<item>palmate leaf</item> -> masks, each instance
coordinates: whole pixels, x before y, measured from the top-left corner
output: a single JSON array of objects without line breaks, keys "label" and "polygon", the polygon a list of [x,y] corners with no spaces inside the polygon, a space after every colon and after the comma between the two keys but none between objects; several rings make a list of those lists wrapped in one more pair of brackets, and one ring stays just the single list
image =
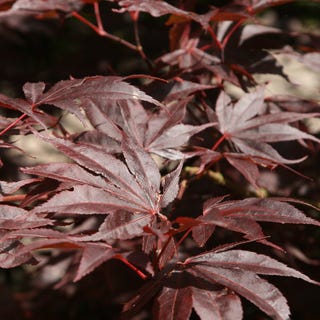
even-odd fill
[{"label": "palmate leaf", "polygon": [[146,0],[122,0],[117,2],[122,8],[117,12],[132,11],[146,12],[155,17],[159,17],[164,15],[171,14],[184,18],[187,21],[193,20],[199,23],[205,28],[208,24],[212,15],[213,15],[213,11],[206,14],[200,15],[193,12],[186,11],[178,8],[164,1]]},{"label": "palmate leaf", "polygon": [[166,206],[173,201],[178,191],[179,177],[182,166],[182,162],[176,170],[166,177],[162,195],[160,191],[160,175],[158,167],[150,155],[144,149],[123,133],[122,149],[125,161],[120,160],[114,156],[107,153],[101,148],[95,146],[80,143],[76,144],[66,140],[47,136],[40,136],[55,146],[79,164],[69,164],[55,163],[37,166],[33,168],[24,169],[24,173],[30,173],[68,183],[75,183],[73,190],[65,190],[55,195],[45,203],[34,208],[32,212],[50,212],[76,214],[93,214],[97,213],[104,214],[118,210],[124,210],[132,213],[137,212],[152,214],[159,213],[161,206]]},{"label": "palmate leaf", "polygon": [[241,151],[245,154],[259,158],[268,159],[276,163],[294,163],[302,161],[304,158],[300,159],[290,160],[284,158],[268,143],[303,139],[308,139],[319,143],[320,140],[315,137],[287,124],[293,122],[303,119],[318,116],[318,113],[307,113],[281,112],[269,114],[265,114],[266,110],[266,106],[264,103],[263,88],[252,93],[246,94],[233,106],[229,98],[224,92],[219,96],[216,107],[216,111],[219,124],[219,131]]},{"label": "palmate leaf", "polygon": [[0,230],[12,230],[27,229],[36,228],[41,226],[52,225],[53,221],[47,218],[42,217],[36,214],[17,207],[6,205],[0,205]]},{"label": "palmate leaf", "polygon": [[21,260],[20,264],[24,263],[23,258],[28,255],[29,259],[30,253],[39,250],[56,248],[62,250],[80,251],[81,257],[77,271],[74,277],[74,281],[78,281],[83,277],[94,270],[104,262],[113,258],[115,254],[114,250],[109,244],[98,242],[79,242],[76,238],[55,230],[40,228],[39,229],[27,230],[17,230],[10,233],[5,236],[5,239],[9,239],[19,237],[27,237],[37,239],[27,244],[19,247],[13,251],[8,251],[8,257],[14,256],[17,262]]},{"label": "palmate leaf", "polygon": [[[77,190],[81,190],[93,197],[92,200],[95,201],[103,200],[103,197],[109,194],[107,198],[113,201],[117,208],[122,202],[123,206],[126,202],[125,208],[131,207],[132,211],[153,212],[157,207],[157,203],[153,202],[154,198],[149,196],[144,187],[140,185],[138,181],[135,177],[129,170],[125,163],[101,149],[92,145],[75,144],[63,139],[47,137],[41,137],[51,143],[79,164],[89,170],[103,177],[108,181],[105,185],[103,190],[89,186],[77,187]],[[74,194],[73,202],[79,195],[85,202],[85,198],[81,197],[81,192]],[[104,201],[102,201],[100,209],[97,211],[101,212]],[[151,159],[149,154],[145,153],[144,156]],[[158,168],[154,175],[159,175]],[[71,209],[71,203],[69,203]]]},{"label": "palmate leaf", "polygon": [[80,109],[92,105],[105,105],[108,101],[129,100],[142,100],[163,107],[163,105],[137,88],[123,81],[123,78],[112,76],[107,77],[99,76],[89,77],[81,79],[64,80],[57,83],[46,92],[43,93],[44,87],[42,83],[36,84],[32,84],[28,83],[24,85],[24,92],[28,99],[32,99],[34,105],[50,104],[75,114],[81,119],[84,119]]},{"label": "palmate leaf", "polygon": [[[299,224],[307,224],[320,226],[320,222],[314,219],[308,217],[292,205],[284,201],[273,199],[248,198],[243,200],[227,201],[222,201],[223,198],[214,198],[207,201],[204,205],[203,215],[196,219],[197,223],[193,228],[193,236],[196,242],[202,246],[207,241],[214,231],[216,226],[220,227],[244,234],[247,239],[255,240],[259,238],[258,242],[280,249],[279,247],[266,240],[262,229],[258,222],[261,221],[278,223]],[[198,225],[200,221],[202,224]]]},{"label": "palmate leaf", "polygon": [[314,284],[319,284],[301,273],[267,256],[243,250],[230,250],[225,252],[215,253],[211,252],[187,259],[184,263],[190,266],[192,274],[203,278],[207,280],[216,282],[225,286],[233,290],[249,300],[274,319],[281,319],[285,320],[289,318],[289,309],[285,299],[277,288],[266,281],[258,277],[257,274],[272,275],[295,277]]},{"label": "palmate leaf", "polygon": [[290,313],[286,300],[278,289],[266,280],[259,277],[258,274],[294,277],[318,285],[320,284],[301,273],[268,256],[244,250],[228,250],[220,252],[210,251],[190,258],[166,268],[155,278],[145,285],[146,294],[139,293],[124,307],[124,315],[129,315],[131,310],[136,312],[162,287],[161,291],[154,303],[154,319],[173,319],[188,320],[193,307],[201,320],[214,319],[242,319],[242,308],[239,296],[246,298],[275,320],[288,320]]},{"label": "palmate leaf", "polygon": [[[185,108],[191,97],[173,103],[166,108],[162,108],[157,112],[149,112],[143,108],[139,101],[120,101],[116,107],[112,106],[106,108],[93,105],[87,106],[85,109],[90,121],[100,134],[96,132],[94,142],[99,143],[99,137],[106,140],[106,149],[110,143],[114,143],[118,150],[123,149],[121,146],[122,140],[122,136],[119,127],[137,144],[150,153],[154,153],[166,158],[173,160],[180,160],[189,156],[178,149],[187,143],[190,137],[205,129],[214,125],[214,123],[209,123],[201,125],[188,125],[182,123],[185,113]],[[85,141],[90,143],[90,135]]]},{"label": "palmate leaf", "polygon": [[91,235],[76,235],[71,238],[77,241],[104,241],[108,242],[116,240],[126,240],[131,239],[135,237],[141,236],[144,232],[144,227],[150,224],[153,218],[151,215],[147,215],[142,213],[132,213],[122,210],[117,211],[117,212],[109,214],[99,228],[97,232]]}]

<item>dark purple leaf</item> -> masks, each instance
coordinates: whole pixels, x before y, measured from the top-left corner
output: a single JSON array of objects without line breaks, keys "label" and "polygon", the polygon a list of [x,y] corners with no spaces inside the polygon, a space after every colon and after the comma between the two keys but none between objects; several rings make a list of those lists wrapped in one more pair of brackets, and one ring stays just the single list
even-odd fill
[{"label": "dark purple leaf", "polygon": [[132,141],[128,136],[124,135],[122,143],[122,148],[125,159],[129,169],[135,178],[140,187],[145,193],[148,197],[151,207],[158,202],[158,196],[160,184],[160,175],[159,170],[155,162],[150,155],[140,146]]},{"label": "dark purple leaf", "polygon": [[232,269],[213,267],[199,264],[191,267],[193,274],[208,281],[215,282],[227,287],[236,292],[250,301],[267,314],[273,318],[279,320],[286,320],[289,318],[290,312],[285,298],[277,288],[263,279],[257,276],[254,272],[241,270],[236,268]]},{"label": "dark purple leaf", "polygon": [[140,236],[144,233],[143,228],[151,223],[152,216],[140,213],[136,213],[136,214],[123,211],[117,211],[117,212],[109,214],[98,230],[98,232],[92,235],[84,236],[79,235],[74,237],[75,240],[82,241],[98,241],[102,240],[106,241],[119,240],[117,239],[124,240],[131,239],[135,237]]},{"label": "dark purple leaf", "polygon": [[123,8],[116,12],[133,11],[146,12],[155,17],[158,17],[169,14],[173,14],[181,17],[187,20],[193,20],[201,24],[204,28],[207,26],[214,11],[202,15],[196,14],[193,12],[186,11],[173,6],[168,3],[164,1],[146,0],[120,0],[119,5]]},{"label": "dark purple leaf", "polygon": [[226,320],[241,320],[243,315],[242,307],[240,298],[235,293],[231,292],[226,292],[225,290],[219,291],[211,291],[198,288],[192,286],[192,299],[193,307],[201,320],[209,320],[213,319]]},{"label": "dark purple leaf", "polygon": [[24,173],[36,175],[48,178],[57,180],[63,182],[88,185],[102,188],[107,187],[106,181],[101,177],[97,175],[92,174],[78,165],[73,163],[60,163],[56,163],[42,164],[34,167],[24,168],[21,169]]},{"label": "dark purple leaf", "polygon": [[13,268],[20,265],[27,263],[31,263],[35,265],[36,261],[33,257],[30,252],[24,253],[25,254],[20,254],[20,249],[24,246],[15,240],[9,240],[7,241],[2,241],[0,248],[0,268]]},{"label": "dark purple leaf", "polygon": [[192,236],[194,240],[200,247],[204,246],[213,233],[215,229],[216,226],[213,224],[201,224],[203,225],[196,226],[192,228]]},{"label": "dark purple leaf", "polygon": [[172,320],[174,319],[179,320],[188,320],[191,314],[192,308],[192,298],[191,289],[187,287],[188,288],[170,288],[164,287],[160,295],[158,296],[155,308],[154,309],[154,313],[155,319]]},{"label": "dark purple leaf", "polygon": [[127,100],[141,100],[149,102],[162,107],[163,105],[137,88],[125,82],[119,77],[107,77],[97,76],[95,77],[89,77],[81,79],[67,80],[61,81],[57,83],[45,93],[38,98],[35,105],[50,104],[75,114],[81,119],[84,119],[80,109],[82,108],[88,109],[93,105],[102,105],[109,101]]},{"label": "dark purple leaf", "polygon": [[87,243],[83,248],[83,250],[80,262],[74,281],[78,281],[85,276],[90,273],[99,266],[106,261],[112,259],[114,255],[113,249],[109,246],[105,244],[93,243]]},{"label": "dark purple leaf", "polygon": [[221,94],[217,102],[216,111],[219,123],[219,128],[220,132],[245,154],[272,160],[277,163],[293,163],[302,161],[304,159],[289,160],[282,157],[268,142],[276,142],[303,139],[308,139],[319,143],[319,139],[287,124],[302,119],[316,116],[318,114],[303,113],[281,112],[269,114],[264,114],[266,111],[266,106],[264,103],[263,88],[252,93],[246,94],[234,105],[232,105],[229,97],[224,93]]},{"label": "dark purple leaf", "polygon": [[[158,204],[154,203],[150,204],[150,199],[146,193],[141,187],[134,176],[130,172],[125,163],[104,151],[103,149],[96,146],[84,144],[85,145],[70,143],[72,142],[66,140],[41,136],[42,139],[51,143],[79,164],[84,167],[97,174],[104,176],[109,181],[108,186],[105,187],[108,191],[121,199],[126,199],[135,203],[134,207],[136,208],[140,207],[140,211],[144,207],[143,212],[147,207],[151,211],[155,210]],[[135,206],[139,203],[142,204],[142,208],[141,205]],[[155,174],[159,174],[157,169]],[[125,208],[129,208],[126,205]]]},{"label": "dark purple leaf", "polygon": [[0,105],[10,109],[17,110],[27,115],[33,119],[39,124],[40,124],[45,128],[47,127],[44,121],[48,120],[43,117],[43,113],[34,111],[33,108],[32,104],[31,104],[26,101],[22,99],[14,98],[10,98],[2,94],[0,94]]},{"label": "dark purple leaf", "polygon": [[234,167],[240,172],[241,172],[246,179],[256,188],[259,188],[257,181],[260,175],[259,176],[259,171],[258,167],[250,158],[246,158],[242,157],[238,154],[224,153],[224,158]]},{"label": "dark purple leaf", "polygon": [[298,271],[286,266],[286,265],[265,255],[255,253],[250,251],[238,250],[229,250],[222,252],[209,252],[187,259],[185,263],[196,263],[200,265],[223,268],[232,269],[238,269],[250,271],[254,272],[258,274],[271,275],[285,276],[298,278],[311,283],[317,284],[319,283],[310,279],[310,278]]},{"label": "dark purple leaf", "polygon": [[179,180],[183,164],[182,160],[175,170],[163,177],[162,185],[163,189],[163,191],[161,199],[161,207],[165,207],[171,203],[176,197],[178,193],[179,189]]},{"label": "dark purple leaf", "polygon": [[41,180],[39,179],[26,179],[24,180],[13,182],[0,181],[0,187],[1,193],[8,194],[14,193],[15,192],[19,190],[20,188],[33,183],[38,182]]},{"label": "dark purple leaf", "polygon": [[125,194],[122,197],[120,192],[113,194],[98,188],[87,185],[77,185],[70,191],[63,191],[57,194],[45,203],[33,209],[33,212],[37,213],[42,212],[51,212],[61,214],[105,214],[121,209],[136,212],[149,212],[150,208],[141,206],[140,202],[130,201]]},{"label": "dark purple leaf", "polygon": [[0,205],[0,229],[13,230],[27,229],[40,227],[41,226],[50,225],[54,222],[49,219],[41,217],[36,214],[27,211],[21,208],[16,207],[7,205]]},{"label": "dark purple leaf", "polygon": [[164,101],[168,103],[175,100],[185,99],[186,97],[195,93],[199,91],[216,88],[214,87],[216,86],[200,84],[198,83],[185,80],[181,81],[183,82],[176,82],[172,87],[170,91],[166,96],[164,100]]},{"label": "dark purple leaf", "polygon": [[303,213],[292,205],[288,203],[282,201],[278,201],[274,199],[247,198],[243,200],[221,203],[216,206],[216,209],[221,210],[221,212],[230,210],[230,214],[228,214],[228,217],[234,218],[238,217],[252,219],[258,221],[266,221],[280,223],[310,224],[313,225],[320,226],[320,222],[314,219],[308,217]]}]

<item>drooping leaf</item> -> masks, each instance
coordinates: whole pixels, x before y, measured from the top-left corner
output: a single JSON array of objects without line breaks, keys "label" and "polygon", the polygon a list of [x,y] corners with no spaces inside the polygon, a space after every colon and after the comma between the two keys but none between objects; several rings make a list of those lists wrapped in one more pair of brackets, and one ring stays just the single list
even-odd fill
[{"label": "drooping leaf", "polygon": [[78,165],[73,163],[57,163],[42,164],[34,167],[25,168],[21,168],[22,172],[48,178],[57,180],[63,182],[88,185],[102,188],[107,187],[106,181],[98,175],[94,175],[89,172]]},{"label": "drooping leaf", "polygon": [[10,109],[16,110],[22,112],[22,113],[27,115],[33,119],[39,124],[40,124],[45,128],[47,127],[45,121],[47,121],[50,119],[43,117],[44,113],[36,111],[34,111],[32,104],[22,99],[18,98],[11,98],[3,94],[0,94],[0,106]]},{"label": "drooping leaf", "polygon": [[92,105],[104,105],[107,101],[130,100],[142,100],[163,107],[163,105],[137,88],[123,81],[122,78],[109,76],[110,77],[95,76],[97,77],[89,77],[81,79],[65,80],[57,83],[45,93],[37,97],[36,105],[51,104],[75,114],[81,119],[84,119],[80,108],[88,108]]}]

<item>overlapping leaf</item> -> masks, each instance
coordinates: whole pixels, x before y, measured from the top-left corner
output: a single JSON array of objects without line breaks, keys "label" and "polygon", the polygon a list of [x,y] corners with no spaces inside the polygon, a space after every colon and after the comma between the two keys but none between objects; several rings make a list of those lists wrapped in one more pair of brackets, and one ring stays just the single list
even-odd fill
[{"label": "overlapping leaf", "polygon": [[24,246],[21,246],[12,253],[10,250],[9,254],[16,254],[16,260],[20,260],[31,252],[41,249],[49,249],[56,248],[64,250],[80,250],[81,254],[80,262],[73,280],[77,281],[95,269],[104,262],[114,257],[115,253],[112,247],[106,243],[80,242],[73,238],[73,237],[58,231],[39,228],[41,229],[27,230],[18,230],[6,235],[6,238],[23,237],[36,238],[36,240]]},{"label": "overlapping leaf", "polygon": [[182,164],[167,178],[163,190],[163,195],[160,194],[160,175],[158,167],[150,155],[130,138],[124,134],[122,145],[125,162],[107,153],[101,148],[91,145],[73,143],[64,139],[45,137],[41,137],[51,143],[79,164],[69,164],[55,163],[43,165],[23,170],[27,173],[34,174],[64,182],[75,184],[72,190],[66,190],[59,193],[40,206],[34,208],[33,212],[45,212],[90,214],[99,213],[106,214],[115,210],[125,210],[130,212],[159,213],[160,207],[165,206],[173,201],[178,191],[179,176]]},{"label": "overlapping leaf", "polygon": [[286,300],[279,290],[256,274],[287,276],[299,278],[312,283],[317,283],[299,272],[267,256],[241,250],[230,250],[218,253],[211,252],[187,259],[184,263],[190,269],[190,273],[207,281],[220,284],[229,288],[249,300],[274,319],[285,320],[289,318],[290,312]]},{"label": "overlapping leaf", "polygon": [[[130,304],[125,306],[124,314],[129,314],[129,306],[134,310],[137,306],[147,302],[149,297],[157,293],[160,287],[163,287],[154,304],[154,319],[173,319],[188,320],[193,307],[201,320],[214,319],[242,319],[242,306],[238,295],[246,298],[271,317],[278,320],[287,320],[290,314],[286,299],[276,287],[258,276],[260,274],[293,277],[315,284],[320,284],[301,273],[270,257],[245,250],[228,250],[220,252],[211,251],[188,258],[183,262],[178,263],[162,271],[162,274],[152,280],[144,286],[149,295],[139,294],[133,298]],[[231,290],[221,289],[221,286]]]},{"label": "overlapping leaf", "polygon": [[[262,221],[278,223],[299,224],[307,224],[320,226],[320,222],[314,219],[308,217],[299,210],[287,202],[270,199],[248,198],[243,200],[227,201],[222,201],[214,198],[205,202],[203,215],[196,219],[200,221],[205,225],[195,225],[194,237],[196,241],[203,245],[214,231],[214,226],[218,226],[244,234],[246,238],[254,240],[265,237],[262,228],[257,222]],[[258,241],[264,244],[277,247],[272,243],[264,239]]]},{"label": "overlapping leaf", "polygon": [[319,143],[319,139],[294,127],[288,124],[305,118],[318,116],[318,114],[287,112],[265,114],[266,108],[264,102],[263,89],[261,88],[253,93],[245,94],[234,106],[231,102],[230,99],[225,93],[221,93],[217,102],[216,109],[219,125],[219,131],[237,147],[242,152],[249,155],[271,160],[277,163],[295,163],[303,160],[301,159],[290,160],[282,157],[268,142],[276,142],[303,139],[308,139]]},{"label": "overlapping leaf", "polygon": [[52,225],[52,220],[45,218],[33,213],[27,211],[21,208],[16,207],[7,205],[0,205],[0,230],[10,230],[36,228],[41,226]]},{"label": "overlapping leaf", "polygon": [[[187,104],[191,98],[187,98],[172,104],[166,108],[162,108],[157,112],[149,112],[137,101],[124,101],[120,102],[116,109],[111,106],[105,110],[92,105],[85,108],[86,112],[92,124],[101,134],[96,133],[93,138],[92,133],[86,133],[87,135],[83,140],[90,143],[92,137],[97,144],[99,139],[105,139],[106,149],[110,144],[114,144],[113,150],[121,150],[122,135],[119,129],[119,125],[127,135],[148,152],[157,154],[166,158],[174,160],[179,160],[188,156],[178,149],[187,143],[190,137],[203,130],[215,124],[209,123],[197,126],[184,124],[182,122],[185,115],[185,109]],[[209,87],[200,87],[204,89]]]},{"label": "overlapping leaf", "polygon": [[44,86],[40,84],[25,84],[24,89],[27,98],[32,97],[34,105],[51,104],[75,114],[81,119],[84,119],[80,109],[93,104],[100,106],[105,104],[109,101],[128,100],[143,100],[157,105],[162,107],[163,105],[137,88],[125,82],[119,77],[107,77],[97,76],[95,77],[89,77],[81,79],[64,80],[57,83],[51,88],[47,92],[43,93]]}]

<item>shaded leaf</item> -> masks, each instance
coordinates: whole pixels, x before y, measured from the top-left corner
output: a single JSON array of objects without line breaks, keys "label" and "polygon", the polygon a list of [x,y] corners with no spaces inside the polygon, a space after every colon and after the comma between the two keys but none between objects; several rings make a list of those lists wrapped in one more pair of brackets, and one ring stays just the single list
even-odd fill
[{"label": "shaded leaf", "polygon": [[250,301],[271,317],[278,320],[286,320],[289,318],[290,312],[285,298],[277,288],[265,280],[260,278],[253,272],[241,270],[206,266],[200,265],[196,265],[191,268],[194,274],[203,278],[208,281],[216,282],[227,287],[236,292]]},{"label": "shaded leaf", "polygon": [[78,281],[85,276],[90,273],[99,266],[106,261],[111,259],[114,255],[113,249],[109,246],[105,244],[88,243],[84,246],[80,262],[74,281]]},{"label": "shaded leaf", "polygon": [[190,288],[180,288],[182,289],[170,288],[164,287],[160,295],[158,296],[154,314],[156,319],[173,320],[173,319],[182,320],[186,320],[190,317],[192,309],[192,299],[191,292]]}]

